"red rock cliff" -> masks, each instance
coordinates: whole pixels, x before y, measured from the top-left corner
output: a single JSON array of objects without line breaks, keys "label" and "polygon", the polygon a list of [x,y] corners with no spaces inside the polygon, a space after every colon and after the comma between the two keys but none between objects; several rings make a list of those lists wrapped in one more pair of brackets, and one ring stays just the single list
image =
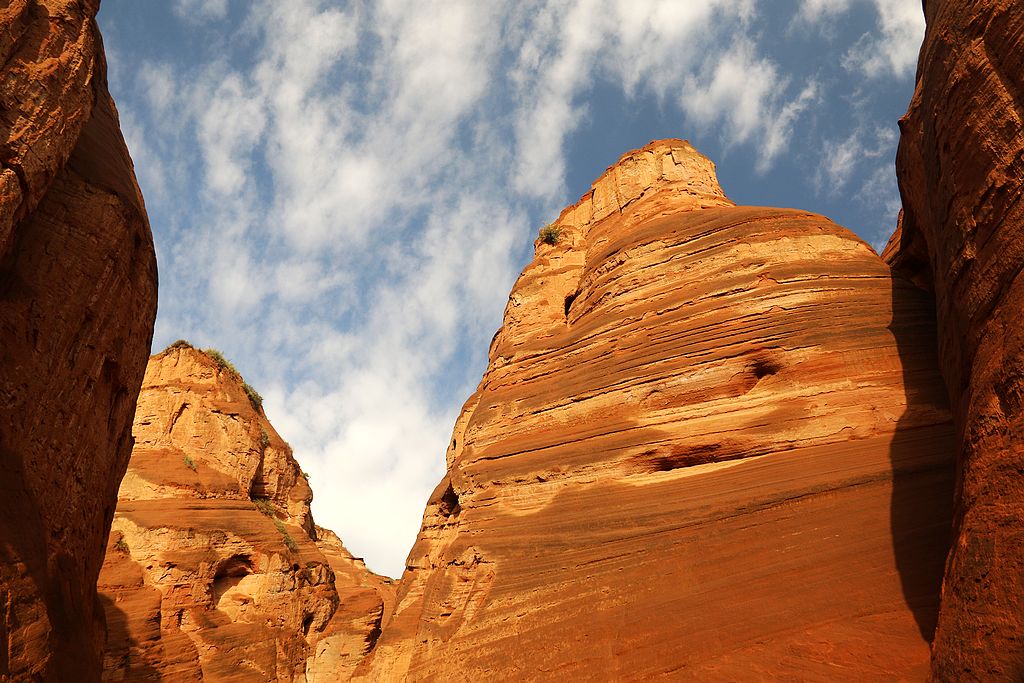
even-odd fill
[{"label": "red rock cliff", "polygon": [[109,631],[104,676],[105,680],[295,681],[337,680],[346,676],[376,640],[391,582],[369,572],[330,532],[316,529],[310,514],[311,489],[291,451],[263,414],[258,396],[223,358],[178,343],[150,359],[134,424],[136,443],[121,489],[100,583]]},{"label": "red rock cliff", "polygon": [[903,121],[897,168],[904,205],[904,219],[888,250],[891,262],[934,290],[937,308],[941,365],[952,402],[959,447],[954,542],[946,569],[934,654],[933,677],[939,680],[1024,680],[1024,334],[1021,318],[1024,308],[1024,202],[1024,12],[1019,1],[983,0],[973,3],[931,0],[925,2],[927,29],[921,53],[915,94]]},{"label": "red rock cliff", "polygon": [[684,141],[666,139],[626,155],[556,220],[552,245],[538,239],[535,256],[514,287],[481,384],[462,410],[447,454],[448,472],[431,499],[382,638],[356,674],[374,680],[641,679],[806,680],[922,678],[927,670],[950,515],[952,428],[934,350],[934,324],[928,295],[897,276],[860,239],[821,216],[794,210],[733,206],[719,187],[712,164]]},{"label": "red rock cliff", "polygon": [[0,341],[0,609],[0,678],[18,680],[98,680],[103,636],[102,611],[96,605],[96,586],[119,483],[131,451],[131,422],[151,340],[156,304],[155,256],[144,206],[106,85],[104,57],[95,20],[98,2],[63,0],[9,0],[0,9]]}]

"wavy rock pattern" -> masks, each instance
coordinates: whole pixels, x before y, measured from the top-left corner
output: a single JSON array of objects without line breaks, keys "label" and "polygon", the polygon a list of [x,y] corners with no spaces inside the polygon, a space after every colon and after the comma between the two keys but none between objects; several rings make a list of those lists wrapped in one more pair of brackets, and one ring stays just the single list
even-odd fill
[{"label": "wavy rock pattern", "polygon": [[0,678],[7,680],[99,680],[104,627],[95,588],[120,480],[131,450],[131,422],[152,336],[157,287],[154,249],[144,205],[106,86],[105,65],[95,20],[97,2],[62,0],[10,0],[0,8],[0,288],[0,544]]},{"label": "wavy rock pattern", "polygon": [[662,675],[730,680],[921,677],[927,669],[940,578],[948,541],[952,431],[934,351],[934,322],[927,294],[892,274],[866,244],[821,216],[793,210],[733,206],[718,187],[713,165],[685,142],[667,139],[626,155],[557,219],[562,233],[554,246],[542,242],[511,293],[503,325],[491,346],[489,367],[455,426],[446,475],[431,498],[390,618],[374,652],[356,673],[374,680],[474,680],[482,678],[642,679]]},{"label": "wavy rock pattern", "polygon": [[897,269],[933,286],[937,307],[941,364],[951,398],[959,442],[955,539],[947,568],[935,645],[933,676],[939,680],[1024,680],[1024,472],[1024,328],[1020,322],[1024,304],[1024,205],[1021,200],[1024,180],[1024,15],[1019,1],[987,0],[971,3],[930,0],[925,2],[927,26],[914,97],[903,121],[897,168],[905,208],[901,231],[891,239],[888,257]]},{"label": "wavy rock pattern", "polygon": [[382,614],[387,581],[374,576],[328,532],[319,540],[309,509],[312,493],[288,446],[275,431],[232,368],[187,345],[178,344],[150,359],[134,424],[136,445],[122,486],[100,583],[108,624],[108,643],[104,674],[105,680],[306,681],[307,669],[317,671],[324,681],[342,676],[354,651],[361,655],[372,645]]}]

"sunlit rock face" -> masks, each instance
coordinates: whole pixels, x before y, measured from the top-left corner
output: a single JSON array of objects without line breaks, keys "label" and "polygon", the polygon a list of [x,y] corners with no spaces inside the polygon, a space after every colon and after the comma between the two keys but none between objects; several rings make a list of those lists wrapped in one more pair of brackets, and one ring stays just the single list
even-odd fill
[{"label": "sunlit rock face", "polygon": [[941,365],[951,399],[958,438],[958,482],[955,513],[955,535],[946,573],[934,653],[934,677],[938,680],[1024,680],[1024,432],[1024,204],[1021,200],[1024,177],[1024,15],[1019,1],[987,0],[970,3],[930,0],[925,3],[927,26],[914,97],[903,121],[897,168],[904,205],[902,228],[886,250],[896,269],[933,288],[936,301]]},{"label": "sunlit rock face", "polygon": [[148,220],[106,84],[106,67],[95,20],[97,2],[65,0],[9,0],[0,7],[0,318],[0,570],[0,680],[99,680],[104,629],[95,589],[119,484],[131,451],[131,421],[151,342],[157,295],[155,256]]},{"label": "sunlit rock face", "polygon": [[644,679],[665,675],[694,680],[845,680],[922,678],[927,670],[950,520],[953,433],[935,352],[933,315],[928,294],[892,273],[868,245],[826,218],[798,210],[734,206],[718,186],[713,164],[682,140],[664,140],[627,154],[575,205],[564,210],[513,288],[483,379],[458,419],[447,456],[448,472],[431,499],[383,634],[356,676],[375,680]]},{"label": "sunlit rock face", "polygon": [[292,452],[263,414],[259,397],[228,363],[181,342],[149,360],[134,424],[136,443],[121,489],[99,586],[109,628],[104,675],[105,680],[299,681],[343,679],[376,640],[384,610],[384,596],[392,594],[388,581],[370,573],[331,533],[315,527],[310,513],[311,489]]}]

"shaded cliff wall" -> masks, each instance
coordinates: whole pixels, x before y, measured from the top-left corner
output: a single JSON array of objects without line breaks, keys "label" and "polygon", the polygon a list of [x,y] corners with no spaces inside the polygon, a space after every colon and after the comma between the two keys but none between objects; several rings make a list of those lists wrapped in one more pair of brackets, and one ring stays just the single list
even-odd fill
[{"label": "shaded cliff wall", "polygon": [[902,122],[897,168],[904,207],[903,221],[886,254],[897,269],[933,288],[937,307],[941,365],[953,406],[959,446],[954,541],[946,570],[934,655],[933,676],[940,680],[1024,680],[1024,379],[1024,204],[1021,200],[1024,177],[1024,12],[1019,1],[983,0],[972,3],[932,0],[925,3],[927,26],[914,97]]},{"label": "shaded cliff wall", "polygon": [[155,255],[144,206],[106,85],[104,56],[94,18],[99,3],[64,0],[13,0],[0,9],[0,231],[0,470],[0,674],[16,679],[98,680],[104,629],[95,588],[120,481],[132,448],[131,425],[151,339],[157,299]]}]

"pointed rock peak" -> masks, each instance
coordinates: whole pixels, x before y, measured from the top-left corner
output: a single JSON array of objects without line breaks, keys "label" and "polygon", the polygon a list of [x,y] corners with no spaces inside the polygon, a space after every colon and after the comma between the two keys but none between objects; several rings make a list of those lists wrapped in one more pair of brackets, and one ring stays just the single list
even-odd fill
[{"label": "pointed rock peak", "polygon": [[717,200],[728,200],[718,182],[714,163],[695,149],[687,140],[673,139],[654,140],[640,149],[627,152],[594,183],[591,190],[597,203],[602,205],[618,203],[620,208],[644,195],[651,190],[669,186],[676,187],[697,198]]},{"label": "pointed rock peak", "polygon": [[586,232],[587,227],[615,213],[620,213],[639,199],[660,192],[672,197],[672,209],[676,211],[735,205],[726,196],[718,182],[714,163],[695,149],[688,141],[677,139],[664,139],[651,142],[642,148],[628,152],[602,174],[576,204],[565,209],[556,222],[559,227],[574,228]]}]

